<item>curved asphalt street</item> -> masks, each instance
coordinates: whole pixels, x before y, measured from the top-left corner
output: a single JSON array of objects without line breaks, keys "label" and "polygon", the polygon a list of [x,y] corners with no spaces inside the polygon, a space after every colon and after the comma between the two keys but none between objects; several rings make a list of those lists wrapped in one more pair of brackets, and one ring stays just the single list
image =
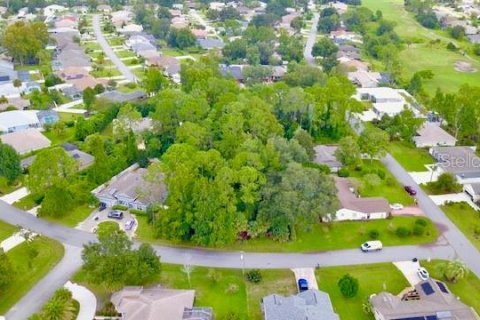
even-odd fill
[{"label": "curved asphalt street", "polygon": [[[364,264],[408,260],[414,257],[421,259],[452,259],[459,258],[467,263],[469,267],[476,275],[480,277],[480,253],[421,189],[393,157],[387,155],[382,161],[400,183],[417,187],[417,198],[421,208],[441,230],[442,234],[436,243],[424,245],[388,247],[379,252],[365,254],[358,249],[308,253],[243,253],[244,260],[240,259],[242,252],[230,252],[215,250],[161,246],[155,245],[154,248],[161,257],[162,263],[189,264],[198,266],[240,268],[286,268]],[[19,225],[63,243],[66,248],[66,255],[59,264],[10,310],[7,316],[7,320],[24,320],[26,316],[36,312],[51,295],[57,287],[64,284],[81,265],[80,253],[82,245],[97,239],[94,234],[51,223],[37,218],[0,200],[0,219],[13,225]]]},{"label": "curved asphalt street", "polygon": [[131,82],[137,82],[137,77],[133,73],[118,57],[108,43],[103,34],[101,30],[100,21],[100,15],[97,14],[93,16],[92,25],[96,38],[106,55],[112,62],[127,80]]}]

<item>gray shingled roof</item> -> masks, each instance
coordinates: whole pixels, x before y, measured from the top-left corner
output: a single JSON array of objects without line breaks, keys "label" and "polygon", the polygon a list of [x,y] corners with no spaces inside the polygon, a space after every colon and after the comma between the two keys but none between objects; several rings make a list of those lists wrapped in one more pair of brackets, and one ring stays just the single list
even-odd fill
[{"label": "gray shingled roof", "polygon": [[310,289],[294,296],[284,297],[280,295],[273,294],[265,297],[262,300],[262,306],[265,320],[339,320],[339,316],[334,311],[328,294],[315,289]]}]

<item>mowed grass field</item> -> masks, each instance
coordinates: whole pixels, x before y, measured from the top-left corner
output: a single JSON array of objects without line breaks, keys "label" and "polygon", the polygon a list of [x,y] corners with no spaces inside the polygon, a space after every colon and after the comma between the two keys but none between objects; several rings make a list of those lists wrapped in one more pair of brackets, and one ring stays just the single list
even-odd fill
[{"label": "mowed grass field", "polygon": [[[447,36],[444,31],[436,30],[430,30],[423,27],[415,20],[413,15],[405,10],[403,4],[404,0],[363,0],[362,5],[374,11],[381,10],[385,19],[393,21],[397,24],[395,30],[403,39],[418,39],[419,43],[413,43],[400,52],[400,57],[403,69],[403,76],[407,79],[411,77],[415,72],[422,70],[429,69],[433,71],[434,75],[433,79],[425,82],[425,88],[429,93],[433,95],[438,87],[447,92],[454,92],[462,85],[466,83],[472,85],[476,85],[480,84],[480,58],[471,55],[466,57],[460,52],[454,52],[446,49],[448,42],[452,42],[460,46],[469,46],[469,44],[459,42]],[[464,73],[455,70],[454,63],[459,60],[468,62],[479,71],[475,73]],[[437,45],[430,45],[429,41],[439,39],[441,43]]]}]

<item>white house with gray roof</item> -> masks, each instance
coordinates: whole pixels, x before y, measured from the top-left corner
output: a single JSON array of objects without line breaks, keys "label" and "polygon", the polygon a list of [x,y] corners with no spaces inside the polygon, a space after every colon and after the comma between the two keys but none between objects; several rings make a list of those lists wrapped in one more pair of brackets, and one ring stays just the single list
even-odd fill
[{"label": "white house with gray roof", "polygon": [[455,146],[456,142],[456,138],[451,135],[440,127],[439,123],[425,122],[422,127],[418,129],[416,135],[413,139],[417,148],[433,147],[438,146]]},{"label": "white house with gray roof", "polygon": [[339,316],[334,311],[328,294],[324,292],[315,289],[312,289],[287,297],[275,294],[264,297],[261,304],[263,317],[264,320],[340,320]]},{"label": "white house with gray roof", "polygon": [[444,173],[450,173],[456,177],[457,182],[461,184],[480,183],[480,158],[476,154],[474,148],[467,146],[453,146],[449,147],[432,147],[429,151],[432,156],[437,162],[436,167],[437,173],[441,174]]}]

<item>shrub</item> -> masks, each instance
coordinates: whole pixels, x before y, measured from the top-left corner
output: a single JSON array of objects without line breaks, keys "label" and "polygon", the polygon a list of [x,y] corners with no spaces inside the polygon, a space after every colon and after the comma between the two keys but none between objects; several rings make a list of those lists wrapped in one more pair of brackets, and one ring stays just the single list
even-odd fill
[{"label": "shrub", "polygon": [[262,281],[262,275],[259,269],[252,269],[247,272],[245,276],[246,276],[247,281],[251,282],[252,283],[258,283]]},{"label": "shrub", "polygon": [[378,169],[376,173],[377,173],[378,177],[382,180],[384,180],[386,176],[386,174],[384,170],[380,169]]},{"label": "shrub", "polygon": [[476,225],[478,226],[475,226],[473,232],[474,238],[479,239],[480,237],[480,225]]},{"label": "shrub", "polygon": [[451,42],[448,43],[446,48],[451,51],[453,51],[457,50],[457,47]]},{"label": "shrub", "polygon": [[408,237],[410,234],[410,230],[405,227],[398,227],[395,232],[398,237],[403,238]]},{"label": "shrub", "polygon": [[415,224],[413,228],[413,234],[416,236],[422,236],[425,232],[425,227],[417,224]]},{"label": "shrub", "polygon": [[207,276],[209,280],[213,282],[213,283],[217,283],[221,280],[222,276],[220,272],[219,272],[214,269],[209,269]]},{"label": "shrub", "polygon": [[125,211],[128,210],[128,207],[123,205],[116,205],[112,206],[112,209],[115,210]]},{"label": "shrub", "polygon": [[428,224],[427,220],[421,218],[417,218],[415,222],[415,224],[423,227],[426,227]]},{"label": "shrub", "polygon": [[345,168],[342,168],[338,170],[337,175],[340,177],[349,177],[350,175],[349,170]]},{"label": "shrub", "polygon": [[371,230],[370,229],[369,234],[370,239],[375,240],[379,238],[380,234],[378,230]]},{"label": "shrub", "polygon": [[348,274],[345,274],[338,282],[338,286],[341,292],[344,297],[349,298],[355,297],[358,292],[359,287],[359,283],[357,279]]},{"label": "shrub", "polygon": [[146,212],[141,210],[135,209],[131,209],[128,211],[132,214],[137,215],[143,216],[141,215],[146,215]]},{"label": "shrub", "polygon": [[130,82],[125,85],[125,86],[130,89],[135,89],[137,87],[136,83]]}]

